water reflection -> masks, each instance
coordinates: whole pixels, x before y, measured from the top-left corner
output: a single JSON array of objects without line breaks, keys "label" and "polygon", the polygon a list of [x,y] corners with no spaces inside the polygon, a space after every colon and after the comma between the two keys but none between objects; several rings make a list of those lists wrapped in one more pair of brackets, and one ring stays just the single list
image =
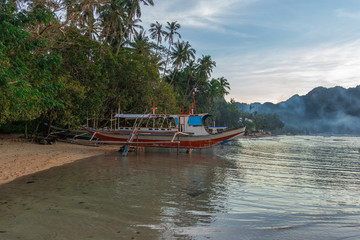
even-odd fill
[{"label": "water reflection", "polygon": [[[182,233],[174,232],[175,228],[213,223],[214,213],[224,208],[220,199],[226,197],[218,192],[224,192],[224,180],[229,163],[211,155],[193,155],[153,154],[153,153],[130,156],[125,160],[120,158],[116,153],[101,158],[89,159],[60,167],[18,180],[3,186],[0,190],[0,206],[2,214],[0,218],[3,223],[0,230],[5,231],[1,236],[24,239],[56,239],[65,236],[75,239],[83,238],[112,239],[119,236],[126,237],[134,237],[144,232],[148,238],[167,238]],[[68,224],[65,219],[72,219]]]},{"label": "water reflection", "polygon": [[116,239],[120,238],[137,239],[201,239],[205,238],[226,239],[360,239],[360,169],[359,152],[360,140],[356,138],[288,137],[278,137],[265,139],[242,139],[225,148],[216,148],[208,152],[196,152],[191,155],[162,152],[150,152],[138,154],[131,154],[125,159],[118,153],[81,161],[46,171],[20,179],[0,187],[0,239]]}]

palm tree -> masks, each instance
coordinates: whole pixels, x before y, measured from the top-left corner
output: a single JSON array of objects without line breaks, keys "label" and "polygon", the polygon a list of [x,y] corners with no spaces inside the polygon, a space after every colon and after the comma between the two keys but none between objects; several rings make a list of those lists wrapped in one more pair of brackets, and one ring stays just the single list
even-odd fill
[{"label": "palm tree", "polygon": [[150,52],[151,47],[149,43],[149,37],[146,36],[146,32],[143,30],[139,31],[141,32],[135,32],[134,37],[134,42],[132,42],[129,44],[136,52],[140,54],[144,54]]},{"label": "palm tree", "polygon": [[211,60],[211,56],[208,55],[206,56],[203,55],[202,58],[198,59],[199,66],[198,70],[199,72],[199,76],[201,79],[206,81],[210,76],[213,69],[216,65],[216,62]]},{"label": "palm tree", "polygon": [[156,23],[151,23],[150,26],[150,35],[151,39],[155,40],[156,38],[157,44],[156,55],[159,47],[159,45],[162,41],[162,37],[166,34],[166,32],[162,30],[162,24],[160,24],[157,20]]},{"label": "palm tree", "polygon": [[230,90],[230,85],[228,81],[223,77],[219,78],[217,80],[219,83],[221,97],[225,97],[224,96],[229,94],[229,93],[226,89]]},{"label": "palm tree", "polygon": [[[102,29],[103,27],[102,35],[104,39],[104,42],[110,42],[110,46],[111,45],[116,35],[120,35],[123,31],[124,20],[126,16],[125,15],[125,1],[123,0],[111,0],[109,4],[105,4],[99,7],[98,12],[99,15],[102,23]],[[111,39],[109,40],[110,35],[111,35]]]},{"label": "palm tree", "polygon": [[120,48],[120,47],[130,25],[130,20],[135,16],[139,18],[141,17],[141,10],[140,5],[141,1],[144,5],[149,5],[153,6],[154,4],[153,0],[127,0],[128,2],[128,9],[129,9],[127,22],[125,27],[124,31],[121,36],[116,53],[116,55],[118,55]]},{"label": "palm tree", "polygon": [[174,47],[170,50],[172,50],[171,55],[171,59],[173,60],[173,64],[175,67],[174,73],[172,78],[170,82],[170,85],[172,85],[174,79],[177,72],[179,68],[182,69],[185,63],[191,59],[195,59],[195,53],[196,53],[195,49],[191,48],[191,45],[187,42],[182,41],[181,43],[178,39],[178,42],[174,44]]},{"label": "palm tree", "polygon": [[198,62],[197,69],[196,80],[195,82],[192,86],[192,88],[188,94],[188,97],[191,96],[192,92],[198,87],[201,82],[204,87],[207,83],[208,78],[209,78],[213,68],[216,66],[216,62],[211,60],[211,56],[208,55],[206,56],[203,55],[202,58],[198,59],[197,62]]},{"label": "palm tree", "polygon": [[192,95],[192,87],[195,83],[196,82],[192,82],[196,79],[196,72],[198,68],[198,66],[194,60],[190,60],[187,65],[185,69],[185,70],[187,74],[187,81],[186,88],[184,92],[185,93],[184,96],[183,103],[187,99]]},{"label": "palm tree", "polygon": [[216,79],[212,79],[209,83],[208,81],[207,88],[208,98],[209,104],[213,103],[214,99],[215,98],[220,96],[221,94],[221,89],[219,81]]},{"label": "palm tree", "polygon": [[80,26],[83,30],[85,34],[89,36],[90,39],[92,39],[92,34],[93,36],[94,31],[96,31],[96,20],[94,14],[96,7],[97,9],[98,3],[94,2],[88,2],[84,1],[79,4],[81,11],[79,15],[78,20]]},{"label": "palm tree", "polygon": [[166,72],[166,70],[169,58],[170,50],[173,43],[174,37],[176,34],[181,40],[181,35],[177,32],[181,27],[181,25],[176,21],[174,22],[167,22],[166,30],[167,28],[168,32],[165,33],[165,41],[167,41],[169,42],[169,46],[167,58],[165,65],[164,73],[163,76],[165,76]]},{"label": "palm tree", "polygon": [[139,24],[137,23],[142,22],[141,19],[137,18],[138,19],[134,19],[130,21],[129,28],[129,34],[128,38],[130,42],[131,40],[131,36],[137,33],[136,28],[140,29],[140,32],[143,32],[144,28]]}]

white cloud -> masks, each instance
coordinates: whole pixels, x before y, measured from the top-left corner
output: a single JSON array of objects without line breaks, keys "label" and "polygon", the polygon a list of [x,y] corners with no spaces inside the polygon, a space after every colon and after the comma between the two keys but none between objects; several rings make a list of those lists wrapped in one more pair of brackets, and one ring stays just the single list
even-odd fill
[{"label": "white cloud", "polygon": [[[360,40],[353,39],[359,39],[358,28],[353,19],[360,19],[360,12],[347,10],[340,8],[325,13],[317,8],[309,8],[309,3],[295,4],[299,9],[294,10],[294,5],[285,1],[245,0],[157,0],[154,7],[142,7],[142,13],[143,26],[149,27],[150,23],[157,21],[165,25],[167,21],[178,21],[182,27],[180,33],[185,37],[183,33],[187,33],[186,37],[200,54],[210,54],[217,64],[213,77],[225,76],[229,81],[232,89],[229,98],[234,98],[238,101],[252,102],[257,101],[263,102],[268,101],[276,102],[285,100],[295,94],[305,94],[313,88],[318,86],[331,87],[337,85],[345,87],[352,87],[360,84]],[[313,16],[310,20],[302,14],[297,14],[311,9],[309,16]],[[328,44],[320,44],[325,41],[336,41],[338,38],[343,42]],[[347,5],[333,1],[334,5],[343,7]]]},{"label": "white cloud", "polygon": [[229,20],[229,16],[234,15],[238,15],[241,10],[250,4],[259,1],[257,0],[224,0],[220,1],[216,0],[196,0],[198,1],[189,0],[177,1],[160,0],[155,2],[154,7],[149,7],[143,8],[143,14],[142,19],[146,26],[153,22],[157,21],[165,23],[167,21],[178,21],[183,27],[196,28],[204,28],[214,30],[220,30],[222,24],[226,24]]},{"label": "white cloud", "polygon": [[350,18],[355,19],[360,19],[360,11],[356,12],[351,12],[347,10],[343,9],[338,9],[335,11],[337,16],[342,17]]},{"label": "white cloud", "polygon": [[229,80],[232,88],[229,98],[234,98],[238,101],[243,101],[250,102],[257,101],[264,102],[268,101],[277,102],[285,100],[295,94],[305,94],[313,88],[318,86],[331,87],[339,85],[345,87],[353,87],[360,84],[360,39],[353,42],[341,45],[337,44],[331,44],[310,48],[305,48],[294,50],[287,50],[266,52],[245,56],[234,56],[221,59],[217,59],[217,65],[216,74],[224,76]]}]

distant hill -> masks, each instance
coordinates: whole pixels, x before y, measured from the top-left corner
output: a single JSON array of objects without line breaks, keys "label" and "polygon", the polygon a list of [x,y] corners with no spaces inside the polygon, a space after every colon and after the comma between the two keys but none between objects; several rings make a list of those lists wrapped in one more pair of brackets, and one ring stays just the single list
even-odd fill
[{"label": "distant hill", "polygon": [[[301,133],[318,134],[322,133],[341,134],[360,134],[360,85],[356,87],[347,89],[340,87],[329,88],[317,87],[304,96],[295,95],[283,102],[277,104],[269,103],[259,104],[261,103],[251,103],[251,112],[261,114],[272,113],[276,113],[285,124],[285,131],[292,133]],[[242,112],[250,112],[250,104],[242,103],[236,103],[239,108]]]}]

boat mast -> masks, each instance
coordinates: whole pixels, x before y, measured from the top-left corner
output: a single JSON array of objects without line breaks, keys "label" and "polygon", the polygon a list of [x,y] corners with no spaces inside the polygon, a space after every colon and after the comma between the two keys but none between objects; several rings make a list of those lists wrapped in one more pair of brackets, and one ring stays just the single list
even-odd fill
[{"label": "boat mast", "polygon": [[195,114],[197,114],[196,104],[194,96],[194,92],[192,92],[193,102],[195,110]]},{"label": "boat mast", "polygon": [[[157,110],[157,107],[155,107],[155,103],[153,100],[153,107],[151,108],[149,108],[153,110],[153,115],[155,115],[155,110]],[[153,128],[155,128],[155,117],[153,120]]]},{"label": "boat mast", "polygon": [[[120,119],[119,117],[117,122],[118,124],[117,125],[117,129],[121,128],[120,127]],[[118,114],[120,114],[120,109],[121,105],[119,100],[118,107]],[[115,129],[116,127],[116,121],[115,123]]]}]

